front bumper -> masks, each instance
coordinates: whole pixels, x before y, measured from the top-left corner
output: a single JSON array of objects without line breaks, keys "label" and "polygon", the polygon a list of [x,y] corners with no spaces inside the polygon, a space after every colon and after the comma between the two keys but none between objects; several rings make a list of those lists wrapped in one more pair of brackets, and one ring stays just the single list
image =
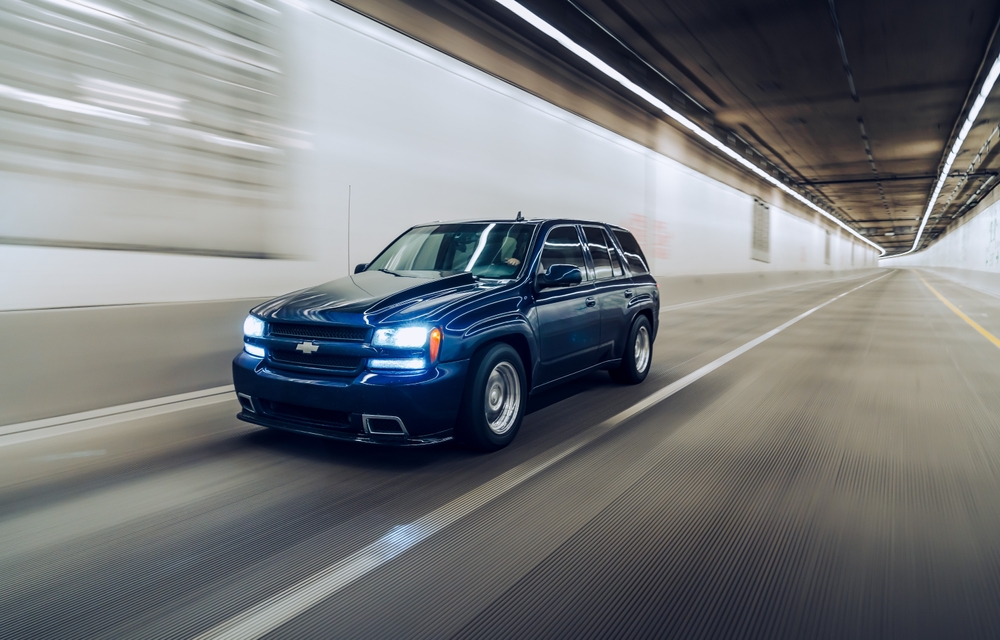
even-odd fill
[{"label": "front bumper", "polygon": [[[272,368],[264,361],[243,352],[233,360],[234,385],[244,407],[237,418],[254,424],[341,440],[406,446],[434,444],[451,439],[460,408],[469,360],[441,363],[426,371],[415,373],[378,373],[366,371],[350,376],[316,374]],[[399,433],[383,433],[375,425],[387,418],[397,418],[403,424]]]}]

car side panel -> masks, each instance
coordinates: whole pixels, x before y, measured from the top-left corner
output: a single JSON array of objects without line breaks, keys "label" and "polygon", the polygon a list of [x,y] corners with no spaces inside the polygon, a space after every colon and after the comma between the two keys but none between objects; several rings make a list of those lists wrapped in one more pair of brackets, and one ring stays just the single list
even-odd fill
[{"label": "car side panel", "polygon": [[484,305],[477,305],[462,310],[447,321],[444,327],[444,336],[442,342],[442,361],[469,359],[485,343],[510,334],[522,335],[529,346],[529,360],[523,363],[526,369],[531,369],[537,359],[538,349],[535,333],[527,317],[531,310],[519,287],[518,289],[508,290],[500,297]]},{"label": "car side panel", "polygon": [[637,309],[635,305],[631,304],[634,291],[633,285],[629,279],[618,279],[597,282],[597,295],[601,310],[601,322],[602,360],[615,359],[622,357],[624,346],[624,342],[627,338],[628,328]]}]

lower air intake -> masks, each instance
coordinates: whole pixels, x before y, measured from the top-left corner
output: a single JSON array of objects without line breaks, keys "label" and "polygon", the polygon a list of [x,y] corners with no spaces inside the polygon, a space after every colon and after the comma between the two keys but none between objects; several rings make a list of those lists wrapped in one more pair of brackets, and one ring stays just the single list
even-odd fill
[{"label": "lower air intake", "polygon": [[390,416],[380,416],[364,415],[363,418],[365,429],[368,433],[375,435],[406,435],[407,433],[402,422],[398,417]]},{"label": "lower air intake", "polygon": [[256,413],[255,409],[253,405],[252,399],[248,394],[238,393],[238,399],[241,405],[244,410],[250,413]]}]

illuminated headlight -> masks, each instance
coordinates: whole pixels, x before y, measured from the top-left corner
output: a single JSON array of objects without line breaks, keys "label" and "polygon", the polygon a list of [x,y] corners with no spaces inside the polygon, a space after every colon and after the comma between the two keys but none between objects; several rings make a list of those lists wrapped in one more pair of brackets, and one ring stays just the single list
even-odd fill
[{"label": "illuminated headlight", "polygon": [[426,368],[426,361],[422,358],[383,358],[381,359],[370,359],[368,365],[370,369],[397,370],[421,370]]},{"label": "illuminated headlight", "polygon": [[245,337],[249,337],[258,338],[263,336],[265,327],[265,322],[259,318],[252,315],[248,315],[243,324],[243,330]]},{"label": "illuminated headlight", "polygon": [[424,347],[427,343],[430,329],[426,327],[416,326],[408,326],[410,327],[392,328],[385,328],[376,330],[373,337],[372,345],[378,347],[382,347],[416,349]]},{"label": "illuminated headlight", "polygon": [[249,354],[256,357],[261,358],[265,358],[265,349],[262,347],[254,345],[248,343],[244,343],[244,350]]}]

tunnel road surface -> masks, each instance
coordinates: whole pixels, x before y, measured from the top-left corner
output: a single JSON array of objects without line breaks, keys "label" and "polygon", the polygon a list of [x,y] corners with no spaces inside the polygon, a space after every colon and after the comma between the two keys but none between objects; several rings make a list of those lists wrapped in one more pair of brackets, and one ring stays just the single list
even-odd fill
[{"label": "tunnel road surface", "polygon": [[522,430],[510,448],[483,457],[448,448],[396,450],[340,444],[257,429],[236,421],[234,399],[6,445],[0,435],[0,638],[278,638],[937,637],[1000,638],[1000,349],[987,337],[1000,335],[1000,301],[921,271],[892,271],[883,276],[814,284],[664,309],[651,376],[639,387],[619,387],[599,373],[532,399]]}]

